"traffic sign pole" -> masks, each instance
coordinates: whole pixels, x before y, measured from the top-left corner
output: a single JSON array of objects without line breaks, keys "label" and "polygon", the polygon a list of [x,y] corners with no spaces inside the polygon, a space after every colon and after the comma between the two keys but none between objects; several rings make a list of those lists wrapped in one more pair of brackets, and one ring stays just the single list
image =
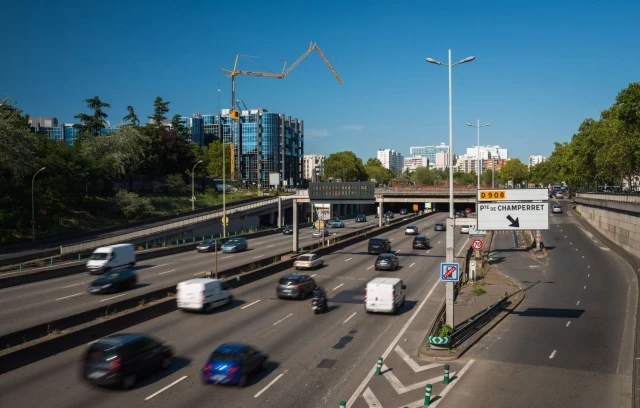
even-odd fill
[{"label": "traffic sign pole", "polygon": [[[455,231],[454,224],[454,217],[447,218],[446,241],[446,262],[450,264],[454,262]],[[454,314],[454,289],[455,282],[446,282],[446,324],[453,328],[455,327]]]}]

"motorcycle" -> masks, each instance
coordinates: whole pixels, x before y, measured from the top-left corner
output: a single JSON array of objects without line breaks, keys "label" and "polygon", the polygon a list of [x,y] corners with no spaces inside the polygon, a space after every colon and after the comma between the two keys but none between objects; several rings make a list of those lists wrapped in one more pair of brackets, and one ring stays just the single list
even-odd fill
[{"label": "motorcycle", "polygon": [[320,298],[313,298],[312,301],[312,310],[313,310],[315,314],[317,314],[321,312],[325,312],[327,307],[327,303],[326,300],[324,301]]}]

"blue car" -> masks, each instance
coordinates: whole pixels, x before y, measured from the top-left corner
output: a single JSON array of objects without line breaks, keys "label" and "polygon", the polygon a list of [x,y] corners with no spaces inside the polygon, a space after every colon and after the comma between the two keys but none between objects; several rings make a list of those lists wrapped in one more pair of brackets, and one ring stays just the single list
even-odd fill
[{"label": "blue car", "polygon": [[239,252],[244,251],[248,249],[248,244],[245,238],[239,237],[241,238],[232,238],[225,242],[222,246],[222,252],[224,253],[235,252]]},{"label": "blue car", "polygon": [[239,343],[226,343],[221,345],[211,354],[202,370],[202,381],[206,384],[222,384],[237,385],[241,387],[246,386],[249,376],[254,373],[267,370],[268,364],[268,355],[258,350],[254,347],[250,345]]}]

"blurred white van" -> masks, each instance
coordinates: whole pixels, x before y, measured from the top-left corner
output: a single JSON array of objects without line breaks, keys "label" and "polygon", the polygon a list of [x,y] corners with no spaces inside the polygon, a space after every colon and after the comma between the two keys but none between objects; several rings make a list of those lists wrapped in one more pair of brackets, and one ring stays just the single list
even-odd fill
[{"label": "blurred white van", "polygon": [[116,245],[98,248],[91,255],[86,265],[87,268],[91,274],[101,274],[110,270],[123,267],[134,267],[136,263],[135,247],[131,244],[119,244]]}]

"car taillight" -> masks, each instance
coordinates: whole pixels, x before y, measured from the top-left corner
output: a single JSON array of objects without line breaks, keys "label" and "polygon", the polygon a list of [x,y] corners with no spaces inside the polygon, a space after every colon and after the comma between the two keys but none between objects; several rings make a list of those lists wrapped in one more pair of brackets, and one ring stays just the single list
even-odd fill
[{"label": "car taillight", "polygon": [[300,283],[296,285],[296,289],[302,289],[302,283],[301,285]]},{"label": "car taillight", "polygon": [[233,366],[231,367],[227,370],[227,374],[231,374],[235,373],[238,369],[238,367],[237,366]]},{"label": "car taillight", "polygon": [[119,372],[121,367],[121,358],[117,358],[109,362],[110,372],[113,372],[111,373]]},{"label": "car taillight", "polygon": [[208,363],[203,367],[202,371],[205,372],[210,372],[212,369],[212,365],[209,363]]}]

